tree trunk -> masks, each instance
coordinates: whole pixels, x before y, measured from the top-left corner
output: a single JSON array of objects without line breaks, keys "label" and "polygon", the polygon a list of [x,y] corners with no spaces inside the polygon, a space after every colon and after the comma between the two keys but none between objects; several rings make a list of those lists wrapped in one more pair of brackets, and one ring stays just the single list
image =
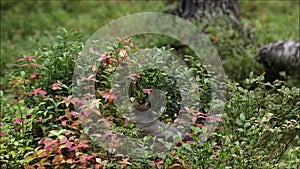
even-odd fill
[{"label": "tree trunk", "polygon": [[240,8],[238,0],[179,0],[175,14],[183,18],[188,19],[195,17],[200,17],[198,18],[204,17],[210,15],[227,15],[231,17],[236,20],[240,20]]},{"label": "tree trunk", "polygon": [[229,18],[229,19],[235,28],[236,27],[240,32],[242,28],[241,22],[240,9],[240,8],[238,0],[179,0],[177,7],[173,13],[174,14],[181,17],[185,19],[189,19],[190,20],[195,19],[200,22],[204,23],[204,28],[208,26],[210,22],[211,22],[215,19],[220,17]]}]

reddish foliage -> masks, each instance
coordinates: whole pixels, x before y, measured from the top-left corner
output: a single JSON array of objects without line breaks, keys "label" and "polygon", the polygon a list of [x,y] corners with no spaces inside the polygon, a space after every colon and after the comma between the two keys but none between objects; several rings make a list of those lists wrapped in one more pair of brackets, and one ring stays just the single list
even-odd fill
[{"label": "reddish foliage", "polygon": [[33,95],[39,95],[37,94],[46,95],[47,93],[45,91],[40,88],[37,88],[35,89],[31,92],[28,94]]},{"label": "reddish foliage", "polygon": [[30,62],[32,62],[33,59],[39,57],[35,55],[36,56],[29,56],[22,58],[19,59],[15,62],[19,63],[18,62],[26,61],[26,60]]},{"label": "reddish foliage", "polygon": [[109,104],[112,104],[113,99],[116,99],[116,94],[115,96],[112,92],[112,90],[111,88],[109,92],[105,91],[102,91],[103,98],[107,101],[108,101]]}]

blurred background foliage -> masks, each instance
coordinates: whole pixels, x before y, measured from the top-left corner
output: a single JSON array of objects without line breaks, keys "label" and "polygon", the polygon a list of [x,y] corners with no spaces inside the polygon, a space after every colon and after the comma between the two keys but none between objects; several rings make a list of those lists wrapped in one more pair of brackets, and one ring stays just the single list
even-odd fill
[{"label": "blurred background foliage", "polygon": [[[35,49],[41,48],[50,42],[55,40],[58,30],[63,27],[72,29],[81,33],[83,42],[102,26],[122,16],[134,13],[150,11],[154,12],[169,11],[176,7],[176,1],[173,0],[167,1],[73,1],[9,1],[1,1],[1,90],[8,81],[3,77],[12,67],[15,60]],[[299,40],[299,1],[273,1],[240,1],[242,21],[245,27],[251,30],[253,34],[253,42],[256,45],[246,46],[244,51],[237,49],[231,50],[228,54],[228,49],[227,40],[231,40],[230,32],[219,32],[222,28],[216,29],[213,35],[209,35],[210,39],[219,39],[219,44],[215,44],[224,65],[227,75],[232,79],[239,81],[244,80],[251,70],[258,74],[262,73],[262,68],[255,63],[257,48],[267,43],[283,39],[288,39]],[[154,46],[159,44],[160,39],[155,38],[147,45]],[[239,70],[242,64],[244,70]],[[231,42],[230,43],[238,44],[241,42]],[[238,74],[233,72],[243,72]],[[235,59],[227,59],[229,57]]]},{"label": "blurred background foliage", "polygon": [[115,19],[133,13],[149,11],[160,11],[163,7],[163,3],[158,1],[151,2],[129,1],[59,1],[5,1],[1,1],[1,77],[4,84],[6,80],[2,78],[11,67],[17,57],[19,58],[33,50],[40,48],[54,40],[59,28],[65,27],[80,32],[82,35],[82,40],[84,41],[102,26]]}]

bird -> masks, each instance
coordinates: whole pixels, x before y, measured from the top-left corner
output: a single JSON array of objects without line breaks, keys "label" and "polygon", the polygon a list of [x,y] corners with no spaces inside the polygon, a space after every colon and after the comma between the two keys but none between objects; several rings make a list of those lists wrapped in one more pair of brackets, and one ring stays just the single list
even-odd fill
[{"label": "bird", "polygon": [[259,59],[258,61],[264,65],[266,74],[265,75],[267,81],[271,82],[277,79],[282,79],[281,75],[280,77],[280,72],[284,71],[287,73],[286,74],[298,77],[300,76],[300,43],[299,41],[291,40],[278,40],[280,41],[273,42],[265,45],[258,50]]}]

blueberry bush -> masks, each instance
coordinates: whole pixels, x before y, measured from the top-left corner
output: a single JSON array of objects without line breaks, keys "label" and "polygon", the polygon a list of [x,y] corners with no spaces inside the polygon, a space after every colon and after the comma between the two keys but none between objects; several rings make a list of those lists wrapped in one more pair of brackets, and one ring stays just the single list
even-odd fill
[{"label": "blueberry bush", "polygon": [[[72,74],[75,59],[82,46],[78,34],[65,30],[58,37],[58,41],[48,47],[35,52],[23,58],[17,60],[15,64],[16,68],[9,75],[10,82],[8,88],[10,93],[1,92],[1,112],[6,112],[1,114],[1,167],[6,168],[133,168],[141,166],[145,168],[153,167],[186,168],[204,167],[223,168],[244,168],[250,165],[254,168],[268,168],[295,167],[299,158],[299,150],[297,146],[299,127],[299,88],[284,86],[283,82],[278,81],[273,84],[263,82],[263,76],[255,77],[252,72],[246,80],[244,87],[235,82],[228,80],[226,84],[227,97],[228,101],[225,106],[225,110],[219,125],[206,142],[202,143],[197,135],[208,129],[199,123],[191,128],[191,141],[180,141],[164,154],[158,154],[140,159],[127,157],[121,154],[115,154],[96,144],[82,126],[82,121],[78,119],[82,112],[76,112],[75,106],[84,105],[81,100],[72,96]],[[110,84],[112,73],[117,66],[122,56],[141,50],[132,42],[127,39],[117,41],[109,49],[105,55],[101,55],[100,64],[90,68],[98,69],[98,78],[94,79],[96,88],[99,93],[97,97],[99,109],[105,116],[105,123],[115,130],[133,137],[137,136],[139,131],[135,128],[134,123],[129,122],[117,110],[113,104],[114,98]],[[131,84],[133,100],[142,103],[147,97],[147,91],[143,92],[142,88],[160,88],[171,96],[166,98],[168,103],[166,109],[168,113],[165,117],[169,117],[177,111],[175,99],[181,99],[176,97],[176,88],[168,88],[168,84],[176,83],[163,72],[155,68],[134,76],[135,82]],[[209,93],[209,80],[200,66],[198,73],[202,73],[202,80],[208,84],[202,83]],[[154,49],[148,49],[152,54],[164,49]],[[209,102],[209,96],[201,99]],[[158,78],[159,82],[153,81],[154,77]],[[164,118],[165,122],[169,122],[168,118]]]},{"label": "blueberry bush", "polygon": [[[300,125],[300,90],[298,81],[289,76],[286,81],[265,82],[262,65],[256,62],[256,50],[259,45],[280,38],[299,38],[299,32],[293,30],[299,9],[294,3],[241,2],[242,12],[245,29],[253,32],[253,40],[240,38],[236,30],[229,28],[224,32],[220,26],[209,27],[209,38],[215,46],[222,60],[227,76],[224,84],[226,100],[221,119],[207,115],[210,107],[212,80],[209,76],[204,65],[196,59],[191,51],[176,51],[169,46],[160,47],[168,41],[164,37],[148,36],[139,36],[122,39],[116,39],[114,43],[107,45],[103,54],[96,48],[89,48],[89,54],[97,57],[97,62],[84,68],[96,73],[91,77],[81,77],[77,83],[90,82],[95,90],[96,99],[92,103],[87,105],[84,99],[75,97],[76,86],[73,82],[73,72],[84,45],[86,33],[81,33],[86,28],[93,32],[94,25],[85,25],[82,20],[89,18],[83,6],[89,6],[94,14],[103,16],[111,14],[110,8],[116,11],[113,17],[121,16],[129,10],[132,2],[125,2],[121,8],[114,2],[108,2],[97,8],[97,2],[83,3],[78,12],[74,3],[54,2],[45,3],[39,2],[35,6],[29,1],[23,4],[17,2],[1,1],[1,13],[5,14],[0,24],[7,23],[3,28],[7,44],[1,44],[1,64],[11,63],[4,68],[6,76],[2,71],[0,97],[1,102],[0,127],[0,168],[22,168],[26,169],[65,168],[199,168],[298,168],[300,156],[299,141]],[[117,68],[125,61],[143,52],[151,60],[175,53],[183,59],[197,80],[197,86],[201,89],[198,96],[200,106],[189,132],[183,140],[176,140],[165,153],[157,153],[139,158],[135,158],[118,153],[99,144],[86,126],[90,119],[99,119],[99,111],[103,115],[101,121],[96,121],[110,129],[99,136],[114,146],[127,146],[117,144],[118,137],[112,132],[118,132],[130,137],[138,138],[141,132],[137,125],[121,112],[115,104],[116,98],[112,84]],[[173,123],[180,109],[181,91],[175,78],[158,67],[153,67],[128,76],[130,80],[129,90],[130,100],[133,105],[147,105],[150,99],[149,94],[155,89],[161,89],[166,97],[166,106],[159,120],[165,123]],[[70,21],[69,26],[78,28],[77,22],[69,14],[75,16],[76,12],[83,14],[79,24],[84,26],[78,30],[60,29],[58,33],[51,32],[51,37],[44,31],[32,31],[59,18],[58,22]],[[143,3],[137,2],[138,6],[130,11],[137,12],[143,9],[152,10],[164,10],[160,2],[151,2],[153,9]],[[10,18],[23,18],[19,15],[12,15],[29,8],[28,18],[33,21],[21,24]],[[216,129],[203,142],[203,133],[207,133],[210,126],[206,126],[204,122],[213,119],[218,122]],[[5,58],[9,55],[19,55],[18,50],[24,45],[23,50],[33,49],[22,56]],[[280,29],[281,23],[291,23],[285,32]],[[36,46],[41,40],[47,44],[37,50]],[[259,13],[261,18],[257,19],[250,11]],[[47,14],[48,20],[41,21],[42,14]],[[273,10],[267,10],[260,6],[270,6]],[[278,12],[284,15],[279,17],[274,16]],[[178,68],[178,75],[185,76]],[[268,22],[277,18],[278,22]],[[42,37],[35,42],[34,37]],[[140,43],[146,39],[149,43]],[[15,43],[20,46],[9,46]],[[291,14],[290,20],[285,18]],[[5,55],[2,61],[2,51]],[[149,139],[148,135],[142,139]],[[53,29],[54,25],[47,28]],[[90,20],[95,24],[96,20]],[[83,115],[87,121],[83,121]],[[58,13],[52,11],[56,9]]]}]

